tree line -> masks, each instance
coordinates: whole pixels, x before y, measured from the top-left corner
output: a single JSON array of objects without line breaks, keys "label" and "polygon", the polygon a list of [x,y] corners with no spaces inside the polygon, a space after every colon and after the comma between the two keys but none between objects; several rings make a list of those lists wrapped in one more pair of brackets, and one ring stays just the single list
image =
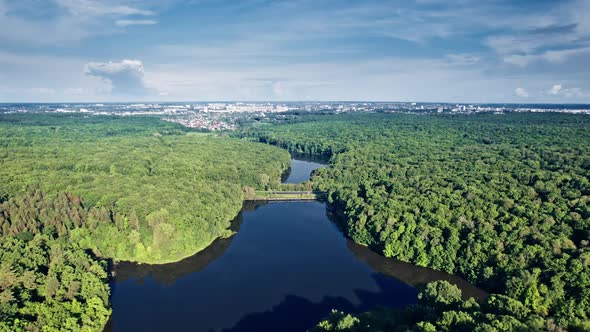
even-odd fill
[{"label": "tree line", "polygon": [[[250,130],[242,135],[258,141],[277,145],[298,152],[331,155],[330,167],[318,170],[312,180],[317,189],[329,192],[329,201],[345,215],[344,229],[349,237],[387,256],[463,276],[471,282],[499,296],[507,297],[509,303],[541,318],[546,326],[574,330],[590,329],[590,120],[587,116],[556,114],[461,115],[457,116],[380,114],[326,116],[298,123]],[[507,310],[502,314],[518,318]]]},{"label": "tree line", "polygon": [[290,158],[286,151],[266,145],[192,132],[185,128],[149,117],[114,117],[42,114],[2,114],[0,118],[0,288],[0,330],[15,331],[25,330],[32,331],[101,331],[110,313],[107,259],[152,263],[162,263],[175,261],[193,254],[209,245],[214,239],[229,235],[231,220],[237,216],[243,201],[243,187],[262,189],[280,182],[281,173],[289,166]]},{"label": "tree line", "polygon": [[[66,227],[68,236],[105,257],[148,263],[161,263],[179,260],[204,248],[216,238],[227,235],[230,222],[239,212],[243,199],[243,187],[263,188],[280,181],[280,174],[290,164],[289,153],[275,147],[199,133],[187,132],[187,129],[152,118],[62,116],[58,115],[31,114],[25,115],[4,115],[0,117],[0,156],[3,164],[0,170],[0,195],[4,200],[17,199],[23,208],[11,217],[11,224],[4,223],[0,228],[24,229],[36,222],[49,226],[58,222],[58,235],[63,237]],[[39,193],[56,200],[52,204],[66,204],[67,200],[58,195],[70,195],[83,202],[90,215],[87,221],[91,227],[79,227],[82,210],[65,212],[61,215],[43,216],[43,220],[33,221],[28,215],[27,207],[35,210]]]}]

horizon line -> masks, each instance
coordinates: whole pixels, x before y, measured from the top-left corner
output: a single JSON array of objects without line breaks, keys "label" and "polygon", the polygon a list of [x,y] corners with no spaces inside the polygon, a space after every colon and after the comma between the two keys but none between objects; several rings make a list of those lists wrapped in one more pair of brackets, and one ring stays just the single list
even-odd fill
[{"label": "horizon line", "polygon": [[420,104],[462,104],[485,105],[590,105],[590,101],[585,103],[584,102],[576,103],[540,102],[526,102],[522,103],[516,102],[459,102],[455,101],[451,102],[435,101],[387,101],[365,100],[187,100],[165,101],[149,100],[151,101],[135,101],[132,100],[128,101],[26,101],[4,102],[0,102],[0,105],[21,104],[152,104],[187,103],[269,103],[273,104],[284,103],[370,103],[385,104],[389,103],[394,104],[409,104],[413,103]]}]

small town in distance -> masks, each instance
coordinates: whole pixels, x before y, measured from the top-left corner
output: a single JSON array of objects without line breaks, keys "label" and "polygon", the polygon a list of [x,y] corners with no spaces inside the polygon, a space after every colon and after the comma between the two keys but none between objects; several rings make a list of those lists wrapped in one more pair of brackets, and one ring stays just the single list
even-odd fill
[{"label": "small town in distance", "polygon": [[215,131],[236,130],[241,124],[254,122],[269,123],[283,122],[295,116],[314,114],[378,113],[430,114],[435,113],[443,115],[454,114],[474,114],[489,113],[498,115],[515,112],[528,113],[540,113],[544,112],[576,114],[590,114],[590,106],[577,104],[572,105],[564,104],[470,104],[446,103],[398,102],[200,102],[194,103],[186,102],[176,103],[83,103],[49,104],[0,104],[0,113],[8,114],[19,113],[81,113],[89,115],[140,116],[160,116],[162,120],[178,123],[190,128],[208,131]]}]

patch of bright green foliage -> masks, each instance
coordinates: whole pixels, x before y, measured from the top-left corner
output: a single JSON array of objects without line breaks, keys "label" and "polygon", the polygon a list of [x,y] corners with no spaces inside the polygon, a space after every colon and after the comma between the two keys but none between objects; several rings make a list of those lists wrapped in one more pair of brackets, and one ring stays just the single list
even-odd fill
[{"label": "patch of bright green foliage", "polygon": [[461,290],[445,281],[438,281],[427,284],[419,293],[418,303],[403,309],[380,309],[355,316],[334,310],[330,315],[311,330],[312,332],[329,331],[353,331],[357,332],[396,331],[467,331],[559,331],[560,327],[556,323],[533,312],[514,299],[504,295],[492,295],[481,304],[472,299],[465,301],[461,299]]},{"label": "patch of bright green foliage", "polygon": [[281,172],[289,166],[290,158],[287,152],[267,145],[189,132],[185,128],[153,118],[95,117],[36,114],[0,115],[0,331],[101,331],[110,314],[109,291],[106,258],[151,263],[161,263],[179,260],[206,247],[215,239],[229,234],[230,221],[238,214],[243,202],[242,187],[263,188],[280,183]]},{"label": "patch of bright green foliage", "polygon": [[[204,248],[216,238],[226,235],[230,222],[239,212],[243,201],[242,186],[261,187],[261,180],[279,182],[281,171],[289,166],[289,153],[266,145],[205,135],[186,135],[182,128],[151,118],[108,118],[34,115],[22,116],[7,116],[0,117],[0,180],[0,196],[11,197],[35,189],[50,195],[60,192],[69,192],[81,197],[86,205],[121,214],[121,220],[116,223],[102,224],[95,232],[82,228],[72,234],[72,239],[106,257],[150,263],[160,263],[178,260]],[[131,216],[139,221],[129,221]]]},{"label": "patch of bright green foliage", "polygon": [[20,239],[16,237],[8,237],[0,239],[0,331],[100,331],[106,323],[111,311],[109,307],[109,287],[107,283],[107,266],[106,261],[94,258],[75,244],[54,239],[47,235],[37,234],[31,239]]}]

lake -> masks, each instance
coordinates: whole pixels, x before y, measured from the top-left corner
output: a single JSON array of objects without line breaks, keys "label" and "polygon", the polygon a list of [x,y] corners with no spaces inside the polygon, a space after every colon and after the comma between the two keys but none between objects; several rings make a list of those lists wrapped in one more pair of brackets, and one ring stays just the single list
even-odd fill
[{"label": "lake", "polygon": [[319,156],[308,155],[302,154],[292,154],[291,166],[283,176],[283,183],[300,183],[310,179],[310,174],[316,169],[321,168],[326,166],[327,160]]},{"label": "lake", "polygon": [[[209,247],[193,256],[176,263],[160,265],[142,265],[121,262],[114,267],[115,278],[111,285],[113,313],[107,331],[185,331],[254,331],[259,330],[304,331],[313,326],[333,309],[356,313],[369,310],[378,306],[401,307],[417,302],[417,290],[412,286],[434,280],[447,279],[459,284],[469,296],[483,296],[480,291],[458,278],[444,273],[385,258],[345,238],[339,229],[325,203],[316,201],[296,202],[247,202],[231,226],[238,233],[230,238],[217,240]],[[299,174],[298,163],[293,162],[291,174]]]}]

